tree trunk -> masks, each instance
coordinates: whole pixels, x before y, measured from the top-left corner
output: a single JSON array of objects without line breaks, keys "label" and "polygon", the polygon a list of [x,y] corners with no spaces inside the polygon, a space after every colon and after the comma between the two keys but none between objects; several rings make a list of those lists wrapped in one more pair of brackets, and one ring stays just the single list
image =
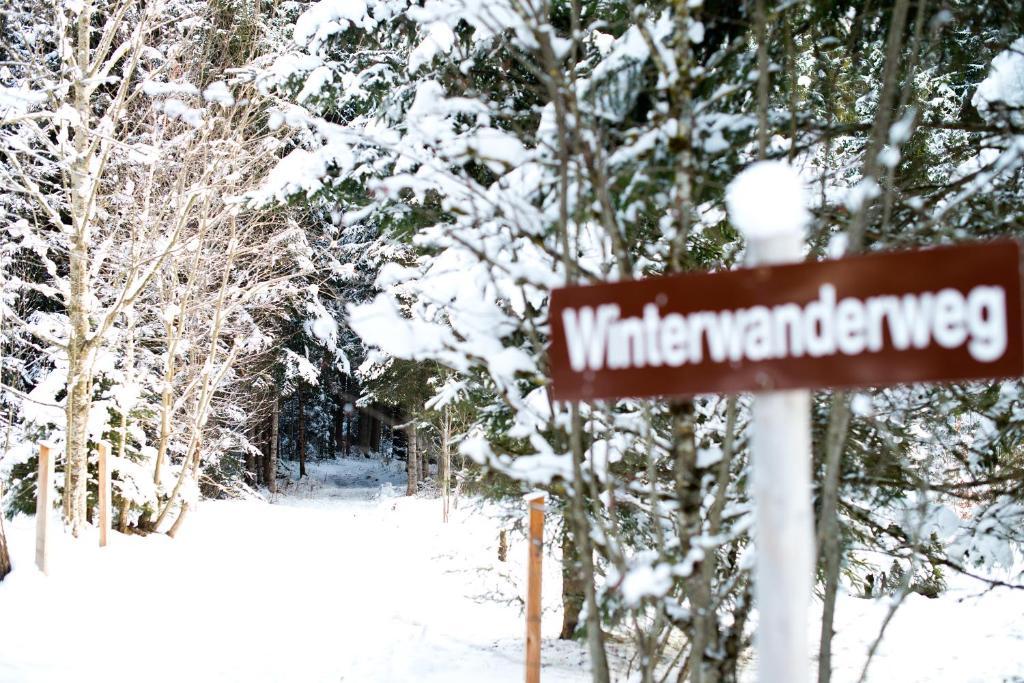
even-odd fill
[{"label": "tree trunk", "polygon": [[[3,515],[0,511],[0,582],[11,570],[11,564],[5,533],[3,522]],[[0,482],[0,501],[3,497],[3,486]]]},{"label": "tree trunk", "polygon": [[417,492],[419,475],[418,470],[419,459],[417,451],[417,429],[414,421],[410,421],[407,430],[407,495],[411,496]]},{"label": "tree trunk", "polygon": [[[703,522],[701,515],[703,469],[698,468],[694,423],[695,411],[693,401],[674,401],[670,404],[673,438],[675,491],[678,504],[676,519],[676,529],[680,539],[682,553],[688,553],[695,539],[700,536]],[[711,600],[710,585],[702,580],[703,561],[695,565],[694,577],[686,583],[686,593],[689,599],[693,616],[691,626],[687,634],[690,640],[690,655],[687,663],[690,683],[706,683],[715,676],[705,655],[715,635],[711,631],[715,624],[709,618]]]},{"label": "tree trunk", "polygon": [[840,569],[840,533],[837,516],[838,494],[843,453],[850,420],[850,410],[846,392],[835,392],[833,396],[830,419],[826,438],[820,514],[817,537],[818,556],[822,559],[825,579],[823,606],[819,644],[818,683],[830,683],[832,666],[832,643],[835,608]]},{"label": "tree trunk", "polygon": [[[89,165],[93,158],[89,151],[92,142],[89,98],[84,73],[75,79],[72,89],[73,105],[80,119],[75,128],[73,144],[76,154],[70,169],[69,186],[72,232],[69,254],[69,284],[67,306],[70,328],[67,351],[69,365],[67,378],[64,513],[66,523],[70,525],[73,535],[77,537],[85,524],[87,501],[87,425],[92,396],[92,379],[88,368],[89,344],[89,326],[88,309],[90,290],[89,265],[90,190],[93,182]],[[89,63],[89,34],[93,12],[91,3],[86,3],[84,11],[80,12],[77,23],[76,58],[80,69],[86,69]]]},{"label": "tree trunk", "polygon": [[87,357],[86,340],[88,329],[86,305],[88,283],[86,246],[84,239],[76,238],[71,253],[71,278],[69,315],[72,325],[67,351],[69,363],[67,386],[66,412],[67,436],[65,450],[64,515],[66,523],[71,527],[73,535],[77,537],[85,523],[86,510],[87,462],[87,425],[91,399],[91,379],[86,368]]},{"label": "tree trunk", "polygon": [[343,417],[343,454],[347,459],[350,455],[352,420],[352,415],[346,412]]},{"label": "tree trunk", "polygon": [[430,475],[429,456],[429,448],[425,447],[423,443],[417,443],[417,450],[421,456],[420,475],[420,479],[424,481],[428,479]]},{"label": "tree trunk", "polygon": [[502,529],[499,533],[499,541],[497,557],[499,561],[503,562],[507,561],[509,547],[508,540],[508,533],[506,529]]},{"label": "tree trunk", "polygon": [[579,624],[579,618],[585,599],[585,589],[583,573],[581,569],[578,550],[571,531],[569,519],[563,519],[561,543],[562,553],[562,593],[563,619],[561,631],[559,638],[565,640],[573,638]]},{"label": "tree trunk", "polygon": [[118,531],[121,533],[127,533],[128,525],[128,518],[130,506],[130,500],[126,497],[121,497],[120,501],[118,519]]},{"label": "tree trunk", "polygon": [[371,442],[370,439],[370,416],[364,410],[360,409],[357,414],[358,443],[364,455],[369,451]]},{"label": "tree trunk", "polygon": [[174,538],[179,530],[187,513],[188,513],[189,507],[187,503],[182,503],[181,509],[179,515],[176,519],[167,533],[168,537]]},{"label": "tree trunk", "polygon": [[[298,456],[297,444],[298,442],[299,432],[298,428],[299,424],[297,417],[298,413],[296,409],[292,414],[292,418],[289,426],[290,430],[289,439],[289,447],[287,453],[287,458],[291,461],[297,460]],[[296,401],[296,405],[298,405],[298,401]]]},{"label": "tree trunk", "polygon": [[345,436],[345,408],[343,404],[334,409],[334,444],[332,445],[331,456],[336,459],[342,450],[341,443]]},{"label": "tree trunk", "polygon": [[371,432],[370,436],[371,440],[371,451],[376,454],[379,454],[380,450],[381,436],[381,430],[382,424],[378,417],[375,415],[371,417]]},{"label": "tree trunk", "polygon": [[246,484],[252,487],[255,483],[256,461],[255,455],[252,450],[253,442],[258,441],[254,430],[249,429],[250,434],[247,436],[248,446],[245,452],[245,474],[244,479]]},{"label": "tree trunk", "polygon": [[256,428],[258,443],[258,450],[256,468],[256,482],[258,486],[265,486],[265,475],[270,446],[270,432],[268,420],[261,420],[257,422]]},{"label": "tree trunk", "polygon": [[[91,379],[83,369],[84,361],[79,351],[73,352],[69,349],[69,357],[73,358],[69,364],[69,393],[66,410],[67,432],[65,459],[64,505],[65,521],[70,527],[73,535],[77,537],[86,523],[87,503],[87,424],[91,401]],[[72,342],[70,346],[77,346],[76,342]]]},{"label": "tree trunk", "polygon": [[573,487],[571,503],[571,515],[574,525],[574,532],[579,544],[580,568],[580,577],[583,584],[585,601],[587,608],[587,638],[594,683],[609,683],[610,677],[604,633],[601,624],[601,616],[597,598],[596,581],[596,571],[589,531],[590,525],[587,515],[585,497],[585,483],[582,471],[584,452],[582,440],[583,426],[578,404],[574,403],[571,406],[571,428],[570,437],[573,460]]},{"label": "tree trunk", "polygon": [[272,493],[277,493],[276,479],[277,463],[279,443],[279,414],[280,398],[276,393],[273,400],[270,429],[271,431],[268,456],[265,461],[264,480],[268,489]]},{"label": "tree trunk", "polygon": [[165,323],[166,336],[170,340],[164,363],[163,387],[161,391],[160,425],[157,454],[154,469],[154,482],[158,487],[160,483],[162,465],[166,456],[170,440],[171,424],[171,414],[173,410],[173,384],[176,368],[176,355],[177,341],[180,337],[180,322],[177,333],[174,325],[170,323]]},{"label": "tree trunk", "polygon": [[342,443],[342,451],[345,458],[349,457],[350,453],[352,425],[352,411],[350,399],[350,380],[348,375],[342,375],[342,403],[339,418],[339,427],[341,430],[339,437]]},{"label": "tree trunk", "polygon": [[325,450],[330,454],[332,458],[336,458],[338,453],[337,444],[338,446],[338,431],[336,426],[337,422],[334,416],[334,411],[329,412],[330,418],[327,422],[327,446]]},{"label": "tree trunk", "polygon": [[298,393],[298,437],[297,441],[299,464],[300,467],[299,474],[300,479],[306,475],[305,463],[306,461],[306,431],[304,393],[300,382]]},{"label": "tree trunk", "polygon": [[352,414],[346,409],[343,413],[343,437],[343,454],[347,459],[350,455],[351,436],[352,424]]},{"label": "tree trunk", "polygon": [[451,455],[450,450],[451,426],[451,417],[446,407],[441,424],[441,447],[439,455],[438,472],[438,480],[440,484],[442,500],[442,511],[443,521],[447,522],[449,518],[450,502]]}]

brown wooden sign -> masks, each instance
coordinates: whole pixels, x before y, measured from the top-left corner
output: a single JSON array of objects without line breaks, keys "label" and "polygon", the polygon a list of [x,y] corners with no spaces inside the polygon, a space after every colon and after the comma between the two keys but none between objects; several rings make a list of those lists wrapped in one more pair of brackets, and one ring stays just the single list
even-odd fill
[{"label": "brown wooden sign", "polygon": [[1015,241],[1002,241],[850,257],[839,260],[751,268],[717,273],[689,274],[607,284],[563,288],[552,292],[550,364],[556,401],[808,388],[869,386],[1024,376],[1020,249]]}]

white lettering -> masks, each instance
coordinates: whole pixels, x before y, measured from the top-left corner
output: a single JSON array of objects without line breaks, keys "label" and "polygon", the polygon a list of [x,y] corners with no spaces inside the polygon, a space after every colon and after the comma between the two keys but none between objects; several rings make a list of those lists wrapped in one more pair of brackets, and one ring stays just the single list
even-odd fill
[{"label": "white lettering", "polygon": [[606,346],[610,323],[618,318],[620,309],[616,304],[604,304],[599,306],[596,315],[593,307],[585,306],[580,308],[578,313],[569,307],[563,310],[562,315],[571,368],[577,373],[586,369],[599,370],[604,366]]},{"label": "white lettering", "polygon": [[614,323],[610,328],[608,346],[608,369],[621,369],[631,367],[641,368],[646,366],[643,321],[639,318],[625,318]]},{"label": "white lettering", "polygon": [[819,298],[811,302],[806,306],[804,314],[804,345],[809,355],[813,357],[818,357],[835,354],[836,349],[835,326],[835,310],[836,294],[835,287],[830,284],[823,284],[819,289]]},{"label": "white lettering", "polygon": [[866,326],[867,338],[866,347],[868,351],[877,352],[882,350],[884,343],[884,320],[887,315],[891,317],[898,307],[898,299],[893,296],[880,296],[869,298],[866,303],[868,321]]},{"label": "white lettering", "polygon": [[803,310],[799,305],[792,303],[773,307],[772,312],[774,323],[774,357],[781,358],[789,356],[800,357],[804,355]]},{"label": "white lettering", "polygon": [[644,330],[646,357],[648,364],[655,367],[663,365],[662,356],[659,347],[659,339],[658,328],[661,320],[659,315],[658,308],[656,304],[651,303],[644,306]]},{"label": "white lettering", "polygon": [[751,361],[759,361],[772,357],[774,350],[772,334],[772,326],[771,313],[766,306],[755,306],[744,311],[745,325],[745,342],[743,346],[744,355]]},{"label": "white lettering", "polygon": [[993,286],[981,286],[973,288],[967,298],[967,325],[972,340],[968,343],[968,350],[974,359],[983,362],[992,362],[1001,357],[1005,352],[1007,344],[1007,332],[1005,293],[1004,288]]},{"label": "white lettering", "polygon": [[935,298],[935,303],[932,336],[939,345],[948,348],[954,348],[962,345],[967,339],[968,331],[965,325],[965,299],[962,293],[954,289],[948,288],[938,292]]},{"label": "white lettering", "polygon": [[866,345],[866,336],[865,323],[866,319],[864,303],[855,298],[849,297],[841,300],[838,304],[836,311],[836,339],[838,348],[841,353],[848,355],[855,355],[863,352]]},{"label": "white lettering", "polygon": [[642,315],[622,318],[618,304],[563,309],[562,316],[570,364],[574,371],[655,367],[702,363],[706,344],[708,360],[715,363],[748,361],[757,362],[773,358],[842,355],[881,352],[887,344],[897,351],[926,348],[933,343],[948,350],[964,346],[974,360],[989,363],[1003,356],[1008,344],[1006,293],[1000,286],[976,286],[966,294],[951,288],[899,296],[885,295],[864,298],[846,297],[838,301],[835,287],[827,282],[819,287],[818,297],[803,306],[793,303],[716,311],[697,311],[687,314],[673,312],[661,317],[658,304],[645,304]]},{"label": "white lettering", "polygon": [[926,292],[920,295],[907,294],[902,297],[894,315],[890,314],[889,318],[890,328],[894,346],[898,349],[906,349],[910,344],[919,349],[924,348],[928,345],[931,328],[930,324],[934,305],[934,294]]},{"label": "white lettering", "polygon": [[677,313],[670,313],[661,320],[659,340],[661,355],[667,365],[673,367],[677,367],[685,363],[688,355],[687,334],[687,321],[685,316]]},{"label": "white lettering", "polygon": [[730,311],[722,311],[716,315],[711,313],[707,327],[707,336],[709,356],[713,362],[722,362],[726,360],[737,361],[741,359],[743,351],[743,338],[742,331],[744,310],[734,312]]}]

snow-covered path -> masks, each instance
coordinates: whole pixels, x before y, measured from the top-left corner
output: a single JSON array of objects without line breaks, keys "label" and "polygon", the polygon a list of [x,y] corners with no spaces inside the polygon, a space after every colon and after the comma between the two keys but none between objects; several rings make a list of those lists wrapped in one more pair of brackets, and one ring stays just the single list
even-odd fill
[{"label": "snow-covered path", "polygon": [[[0,683],[274,682],[307,683],[505,682],[523,680],[523,618],[517,601],[523,585],[526,544],[513,532],[508,562],[497,561],[497,530],[512,526],[496,506],[480,506],[464,499],[448,524],[442,523],[439,499],[404,497],[403,463],[349,459],[310,464],[311,475],[274,501],[207,501],[188,519],[177,539],[114,535],[111,547],[100,550],[94,534],[75,544],[58,537],[51,560],[51,576],[44,577],[33,568],[34,518],[22,516],[6,526],[16,570],[0,584]],[[992,683],[1024,681],[1024,592],[1001,589],[976,598],[977,583],[954,579],[951,590],[935,601],[912,594],[897,614],[871,668],[869,681],[880,683]],[[885,602],[841,596],[837,607],[836,683],[854,683],[886,609]],[[544,683],[589,682],[584,643],[558,641],[560,576],[556,562],[545,562]],[[756,663],[749,662],[742,680],[756,681]],[[816,650],[816,630],[810,629],[809,652]]]},{"label": "snow-covered path", "polygon": [[[294,682],[515,681],[522,677],[523,620],[518,607],[476,597],[495,591],[514,597],[515,589],[499,575],[520,576],[525,545],[514,542],[509,563],[496,561],[497,510],[463,506],[443,525],[439,500],[398,496],[405,489],[399,462],[386,471],[379,462],[352,459],[312,466],[313,491],[308,480],[272,505],[240,501],[204,502],[175,540],[154,536],[144,539],[115,535],[112,546],[101,552],[90,540],[56,547],[49,579],[31,570],[17,570],[0,585],[0,681],[26,683],[68,681],[197,681]],[[582,644],[556,641],[559,613],[551,611],[545,623],[545,682],[587,681]],[[31,519],[21,518],[8,528],[15,561],[32,562]],[[549,562],[547,598],[553,608],[558,598],[557,569]],[[70,621],[79,638],[65,638]]]}]

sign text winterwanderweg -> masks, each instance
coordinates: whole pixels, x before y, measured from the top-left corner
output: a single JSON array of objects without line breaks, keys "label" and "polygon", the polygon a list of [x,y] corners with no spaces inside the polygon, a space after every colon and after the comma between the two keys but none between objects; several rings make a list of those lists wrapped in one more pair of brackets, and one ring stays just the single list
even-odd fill
[{"label": "sign text winterwanderweg", "polygon": [[559,290],[552,297],[552,366],[555,398],[572,399],[805,387],[868,385],[1006,376],[1022,373],[1020,276],[1018,246],[1012,241],[908,252],[872,255],[839,260],[670,277]]}]

